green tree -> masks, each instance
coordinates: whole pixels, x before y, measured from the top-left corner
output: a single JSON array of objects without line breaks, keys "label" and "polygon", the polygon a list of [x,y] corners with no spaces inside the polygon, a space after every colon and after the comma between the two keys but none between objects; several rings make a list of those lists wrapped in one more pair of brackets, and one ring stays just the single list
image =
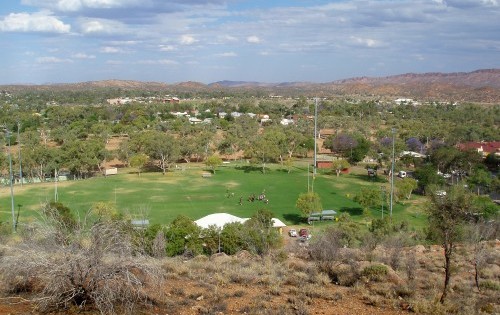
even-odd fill
[{"label": "green tree", "polygon": [[246,248],[243,236],[246,230],[243,224],[237,222],[229,223],[224,226],[220,236],[222,251],[228,255],[232,255]]},{"label": "green tree", "polygon": [[[205,254],[210,255],[217,253],[219,250],[219,244],[223,243],[219,241],[221,240],[221,234],[222,232],[220,228],[215,225],[212,225],[207,228],[203,229],[201,233],[202,234],[203,242],[203,250]],[[221,249],[222,249],[222,245],[221,245]]]},{"label": "green tree", "polygon": [[262,166],[262,172],[265,173],[266,167],[266,163],[272,162],[278,160],[280,155],[280,150],[277,139],[274,133],[270,132],[262,135],[256,136],[248,145],[245,151],[245,155],[251,158],[256,161],[260,162]]},{"label": "green tree", "polygon": [[298,198],[296,202],[296,206],[302,213],[305,217],[308,217],[311,213],[318,212],[322,211],[323,209],[321,202],[320,195],[314,192],[308,192],[306,193],[301,193]]},{"label": "green tree", "polygon": [[418,185],[427,193],[429,192],[429,188],[436,185],[438,186],[443,185],[444,181],[443,177],[439,176],[435,167],[431,164],[426,164],[421,167],[415,170],[415,177],[418,181]]},{"label": "green tree", "polygon": [[178,140],[172,136],[162,132],[158,131],[153,131],[145,133],[144,144],[144,152],[151,158],[157,160],[158,166],[161,170],[164,175],[174,161],[175,162],[180,156],[180,145]]},{"label": "green tree", "polygon": [[202,253],[202,241],[200,237],[201,229],[189,218],[183,215],[178,215],[172,222],[166,231],[166,237],[167,241],[166,248],[166,252],[168,256],[174,256],[183,254],[187,252],[195,255]]},{"label": "green tree", "polygon": [[490,173],[486,170],[482,168],[476,168],[471,175],[467,179],[467,183],[472,187],[470,188],[476,189],[477,193],[477,195],[480,195],[480,191],[482,187],[487,192],[491,183],[492,183],[492,179]]},{"label": "green tree", "polygon": [[407,177],[401,180],[397,180],[395,183],[397,194],[399,198],[405,198],[409,200],[413,191],[414,190],[418,187],[418,183],[415,179]]},{"label": "green tree", "polygon": [[266,209],[260,209],[244,224],[246,227],[244,240],[246,244],[247,249],[257,254],[262,255],[269,253],[270,249],[277,248],[281,243],[281,238],[277,230],[273,226],[273,213]]},{"label": "green tree", "polygon": [[488,195],[483,195],[485,196],[476,196],[473,201],[473,209],[474,213],[476,213],[481,214],[481,215],[484,219],[489,220],[496,219],[500,211],[500,206],[493,201]]},{"label": "green tree", "polygon": [[347,160],[343,159],[334,159],[332,163],[332,171],[333,169],[336,173],[337,178],[340,174],[341,174],[342,170],[349,168],[351,166]]},{"label": "green tree", "polygon": [[134,155],[130,158],[130,166],[136,168],[137,168],[137,171],[139,177],[141,173],[141,172],[145,167],[148,161],[149,161],[149,157],[145,154],[143,153],[139,153]]},{"label": "green tree", "polygon": [[444,250],[445,262],[445,274],[444,287],[440,300],[441,304],[445,301],[448,291],[451,278],[452,260],[454,254],[454,250],[457,243],[462,240],[462,229],[472,207],[473,195],[468,192],[461,186],[453,186],[446,195],[430,193],[430,201],[426,207],[429,220],[429,232],[432,238],[441,243]]},{"label": "green tree", "polygon": [[357,145],[353,148],[349,158],[350,162],[355,164],[363,160],[369,151],[371,146],[371,144],[368,140],[363,137],[359,136],[360,137],[356,137],[356,139]]},{"label": "green tree", "polygon": [[205,162],[205,165],[211,169],[213,174],[215,174],[215,172],[216,168],[220,166],[222,164],[222,160],[219,156],[215,155],[212,155],[208,157]]},{"label": "green tree", "polygon": [[354,201],[360,204],[363,208],[363,213],[367,216],[368,216],[370,212],[370,208],[378,207],[380,206],[382,201],[382,197],[380,191],[376,189],[372,188],[362,188],[360,192],[354,197]]},{"label": "green tree", "polygon": [[74,140],[66,142],[62,145],[61,149],[63,153],[63,162],[70,170],[74,174],[85,177],[96,171],[101,171],[103,163],[108,153],[103,142],[98,139],[91,139],[86,141],[80,140]]}]

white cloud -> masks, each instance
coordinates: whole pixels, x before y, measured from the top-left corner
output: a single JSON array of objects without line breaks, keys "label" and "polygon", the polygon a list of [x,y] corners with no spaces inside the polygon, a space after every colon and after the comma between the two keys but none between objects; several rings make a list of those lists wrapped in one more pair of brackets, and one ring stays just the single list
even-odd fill
[{"label": "white cloud", "polygon": [[71,29],[70,25],[66,24],[57,18],[51,15],[51,13],[47,11],[41,11],[33,14],[25,13],[11,13],[2,20],[0,20],[0,31],[7,32],[34,32],[57,33],[69,33]]},{"label": "white cloud", "polygon": [[238,55],[234,52],[225,52],[223,53],[218,54],[215,56],[224,57],[235,57]]},{"label": "white cloud", "polygon": [[118,53],[124,53],[124,50],[120,48],[107,46],[106,47],[102,47],[100,51],[103,53],[115,54]]},{"label": "white cloud", "polygon": [[123,61],[117,60],[108,60],[107,59],[106,64],[113,65],[122,65],[123,63]]},{"label": "white cloud", "polygon": [[221,35],[217,36],[217,38],[218,42],[223,43],[230,42],[234,42],[238,41],[238,38],[235,37],[227,34],[225,35]]},{"label": "white cloud", "polygon": [[94,55],[88,55],[84,53],[75,53],[77,54],[73,54],[72,57],[76,59],[94,59],[97,57]]},{"label": "white cloud", "polygon": [[162,51],[167,52],[176,50],[176,47],[172,45],[160,45],[159,47],[160,51]]},{"label": "white cloud", "polygon": [[131,46],[136,45],[141,43],[141,41],[133,40],[124,40],[120,41],[110,41],[109,43],[110,45],[119,46]]},{"label": "white cloud", "polygon": [[126,26],[119,22],[110,20],[102,19],[88,19],[84,20],[80,20],[80,29],[83,34],[119,34],[125,32]]},{"label": "white cloud", "polygon": [[158,60],[141,60],[137,62],[138,64],[151,65],[177,65],[178,63],[177,61],[166,59],[160,59]]},{"label": "white cloud", "polygon": [[182,35],[180,41],[181,44],[184,45],[190,45],[195,43],[199,41],[191,35]]},{"label": "white cloud", "polygon": [[247,39],[246,39],[248,43],[259,43],[261,42],[260,38],[254,35],[247,37]]},{"label": "white cloud", "polygon": [[74,62],[70,59],[63,59],[51,56],[47,56],[45,57],[40,57],[36,59],[37,63],[44,64],[65,63],[69,63]]},{"label": "white cloud", "polygon": [[374,39],[368,38],[363,38],[352,36],[350,38],[354,44],[361,46],[363,46],[369,48],[374,48],[382,46],[382,43],[379,41]]},{"label": "white cloud", "polygon": [[136,6],[144,2],[140,0],[24,0],[20,2],[24,3],[23,4],[36,6],[53,9],[54,10],[68,12],[74,12],[79,11],[85,9],[102,9],[121,8],[125,7]]}]

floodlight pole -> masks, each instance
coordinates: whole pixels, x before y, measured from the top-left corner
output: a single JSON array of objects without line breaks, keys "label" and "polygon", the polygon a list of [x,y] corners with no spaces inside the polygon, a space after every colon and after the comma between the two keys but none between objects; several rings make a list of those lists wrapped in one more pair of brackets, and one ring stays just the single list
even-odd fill
[{"label": "floodlight pole", "polygon": [[381,186],[382,200],[381,213],[382,211],[382,220],[384,217],[384,210],[385,194],[385,186]]},{"label": "floodlight pole", "polygon": [[17,129],[17,139],[18,145],[19,163],[20,179],[20,183],[22,187],[23,185],[23,179],[21,157],[21,149],[20,132],[20,123],[18,120],[17,124],[18,128]]},{"label": "floodlight pole", "polygon": [[390,216],[392,220],[393,207],[393,203],[394,185],[394,174],[395,154],[395,137],[396,129],[394,128],[392,128],[392,157],[391,176],[391,182],[390,201]]},{"label": "floodlight pole", "polygon": [[314,157],[313,176],[313,180],[316,175],[317,157],[317,114],[318,100],[319,99],[315,98],[315,102],[314,121]]},{"label": "floodlight pole", "polygon": [[13,183],[12,164],[10,140],[11,140],[11,135],[9,131],[5,129],[7,139],[8,141],[8,148],[9,168],[9,180],[10,184],[11,200],[11,209],[12,217],[13,231],[15,234],[17,226],[14,207],[14,200]]},{"label": "floodlight pole", "polygon": [[57,168],[55,168],[54,173],[54,202],[58,202],[58,173]]},{"label": "floodlight pole", "polygon": [[307,172],[307,192],[310,192],[310,165],[311,164],[307,163],[308,167]]}]

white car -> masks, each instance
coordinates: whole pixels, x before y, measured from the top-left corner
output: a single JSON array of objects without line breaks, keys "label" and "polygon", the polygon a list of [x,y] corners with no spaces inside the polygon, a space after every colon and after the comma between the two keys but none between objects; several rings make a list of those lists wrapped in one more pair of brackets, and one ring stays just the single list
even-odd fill
[{"label": "white car", "polygon": [[437,196],[443,197],[447,195],[446,191],[442,190],[439,190],[435,192]]},{"label": "white car", "polygon": [[292,237],[297,237],[297,235],[298,235],[296,230],[294,229],[290,229],[289,232],[289,236]]}]

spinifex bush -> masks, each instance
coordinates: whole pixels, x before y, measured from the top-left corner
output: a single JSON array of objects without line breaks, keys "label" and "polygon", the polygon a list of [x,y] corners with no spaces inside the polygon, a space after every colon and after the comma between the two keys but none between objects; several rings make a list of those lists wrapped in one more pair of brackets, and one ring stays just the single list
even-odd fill
[{"label": "spinifex bush", "polygon": [[383,265],[371,265],[364,268],[361,274],[368,279],[372,281],[381,281],[385,279],[388,273],[388,269],[387,266]]}]

